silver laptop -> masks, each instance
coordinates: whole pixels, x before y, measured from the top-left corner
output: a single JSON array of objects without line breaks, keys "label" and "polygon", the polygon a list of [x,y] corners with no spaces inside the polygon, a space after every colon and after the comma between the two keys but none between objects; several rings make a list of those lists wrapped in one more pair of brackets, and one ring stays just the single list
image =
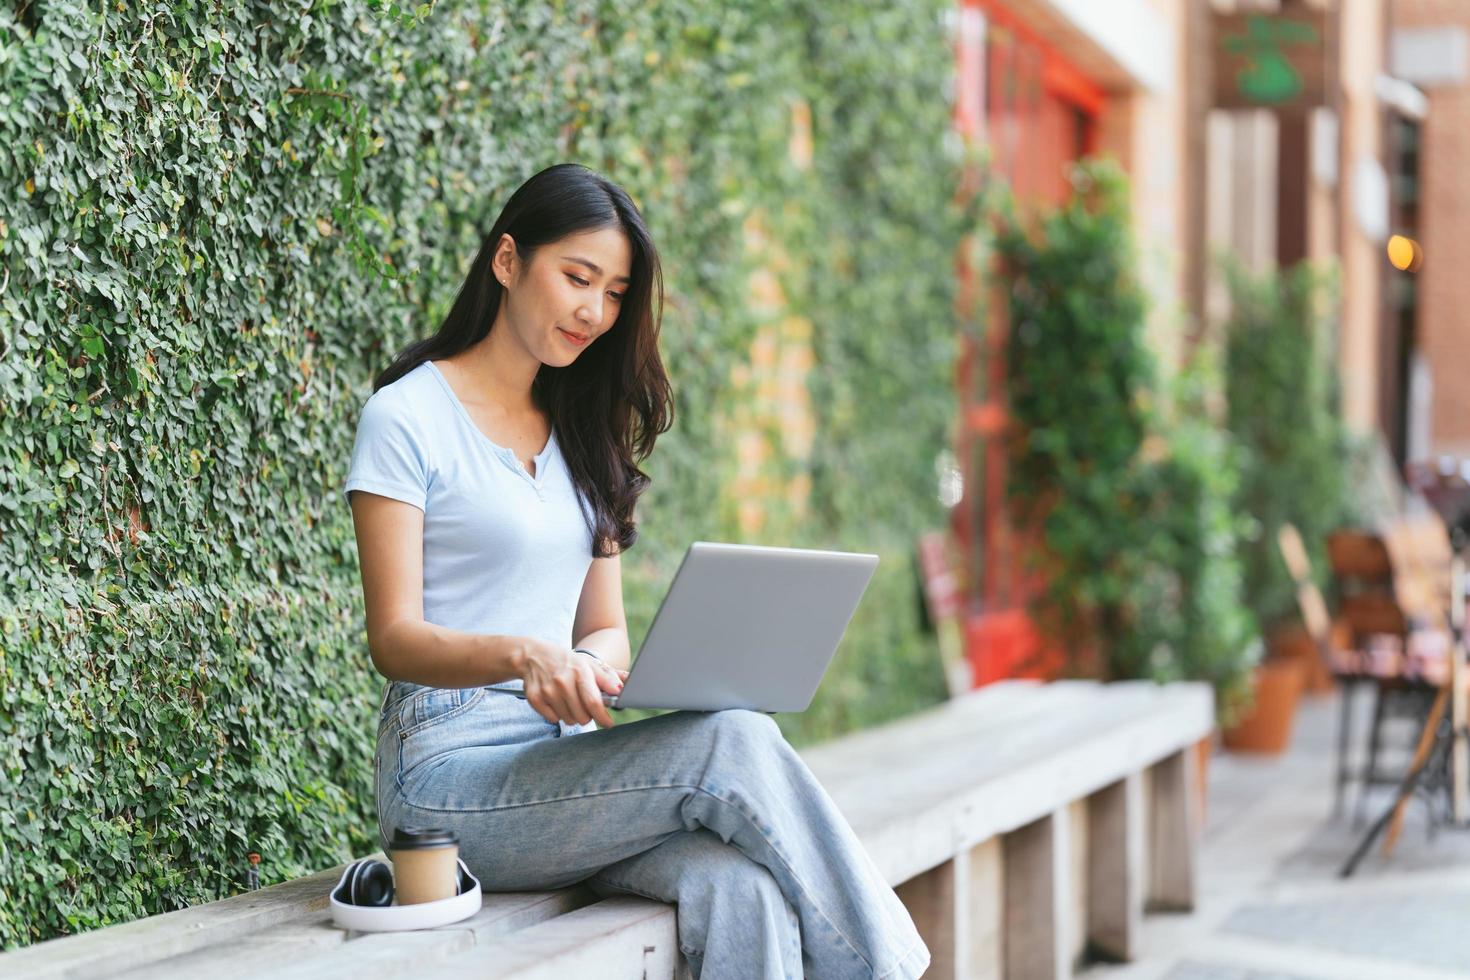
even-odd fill
[{"label": "silver laptop", "polygon": [[647,633],[620,694],[602,696],[611,708],[714,710],[744,708],[769,712],[803,712],[809,705],[878,564],[878,555],[857,553],[703,542],[690,545]]}]

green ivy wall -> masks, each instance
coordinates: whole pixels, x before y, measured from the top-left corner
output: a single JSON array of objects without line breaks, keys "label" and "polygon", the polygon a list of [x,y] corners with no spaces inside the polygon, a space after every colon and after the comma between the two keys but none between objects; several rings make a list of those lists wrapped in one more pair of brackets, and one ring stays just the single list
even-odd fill
[{"label": "green ivy wall", "polygon": [[[300,875],[375,849],[370,749],[380,682],[367,657],[351,514],[340,494],[359,410],[374,376],[403,344],[435,331],[477,246],[510,191],[543,166],[570,159],[602,170],[634,194],[662,250],[670,294],[662,344],[677,394],[677,423],[647,464],[655,483],[638,510],[643,536],[624,564],[635,644],[688,541],[699,538],[877,550],[881,567],[812,710],[781,721],[798,745],[907,712],[944,696],[931,636],[921,630],[911,554],[916,533],[942,524],[933,466],[951,415],[952,255],[962,224],[951,208],[955,165],[948,141],[950,59],[940,0],[767,2],[391,4],[297,0],[229,19],[216,5],[33,2],[0,7],[0,804],[0,946],[10,947],[218,898],[241,890],[248,851],[260,851],[265,884]],[[765,336],[798,353],[798,380],[754,356]],[[736,486],[764,487],[758,523],[743,520]],[[771,386],[802,397],[773,409]],[[742,460],[733,435],[762,450]]]}]

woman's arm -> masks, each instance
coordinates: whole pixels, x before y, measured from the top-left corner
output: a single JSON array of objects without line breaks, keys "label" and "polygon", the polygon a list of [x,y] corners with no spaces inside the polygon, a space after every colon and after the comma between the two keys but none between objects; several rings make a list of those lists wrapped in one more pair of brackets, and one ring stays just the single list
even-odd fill
[{"label": "woman's arm", "polygon": [[429,623],[423,619],[422,580],[423,511],[411,504],[357,489],[351,498],[366,604],[369,651],[375,666],[384,677],[442,688],[478,687],[518,678],[523,680],[528,703],[549,722],[564,721],[582,726],[595,719],[604,729],[613,723],[600,695],[621,690],[621,672],[573,652],[571,648],[530,637],[472,634]]},{"label": "woman's arm", "polygon": [[630,667],[631,654],[622,593],[620,553],[610,557],[593,559],[580,596],[573,627],[574,646],[589,649],[606,663],[623,672]]},{"label": "woman's arm", "polygon": [[351,496],[366,610],[369,650],[374,666],[385,678],[444,688],[477,687],[522,677],[528,637],[471,634],[426,622],[423,617],[422,580],[423,510],[405,502],[356,489]]},{"label": "woman's arm", "polygon": [[442,688],[467,688],[494,684],[521,677],[520,664],[524,657],[527,638],[508,635],[487,635],[466,633],[423,621],[402,620],[385,629],[385,634],[377,648],[370,643],[373,664],[385,678]]}]

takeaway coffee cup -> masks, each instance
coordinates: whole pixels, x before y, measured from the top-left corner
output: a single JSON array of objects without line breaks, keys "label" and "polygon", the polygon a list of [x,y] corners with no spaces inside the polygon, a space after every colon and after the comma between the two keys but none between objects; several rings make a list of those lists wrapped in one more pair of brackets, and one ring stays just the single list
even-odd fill
[{"label": "takeaway coffee cup", "polygon": [[395,827],[388,853],[393,864],[394,890],[397,905],[417,904],[451,898],[457,894],[458,874],[458,841],[454,832],[437,828]]}]

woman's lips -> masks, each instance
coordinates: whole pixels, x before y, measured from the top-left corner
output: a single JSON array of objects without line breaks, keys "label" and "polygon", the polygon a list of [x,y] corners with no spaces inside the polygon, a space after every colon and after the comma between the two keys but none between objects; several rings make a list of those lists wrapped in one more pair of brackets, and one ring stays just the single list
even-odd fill
[{"label": "woman's lips", "polygon": [[573,345],[579,347],[585,346],[591,340],[590,336],[585,339],[571,333],[562,328],[557,328],[560,333]]}]

